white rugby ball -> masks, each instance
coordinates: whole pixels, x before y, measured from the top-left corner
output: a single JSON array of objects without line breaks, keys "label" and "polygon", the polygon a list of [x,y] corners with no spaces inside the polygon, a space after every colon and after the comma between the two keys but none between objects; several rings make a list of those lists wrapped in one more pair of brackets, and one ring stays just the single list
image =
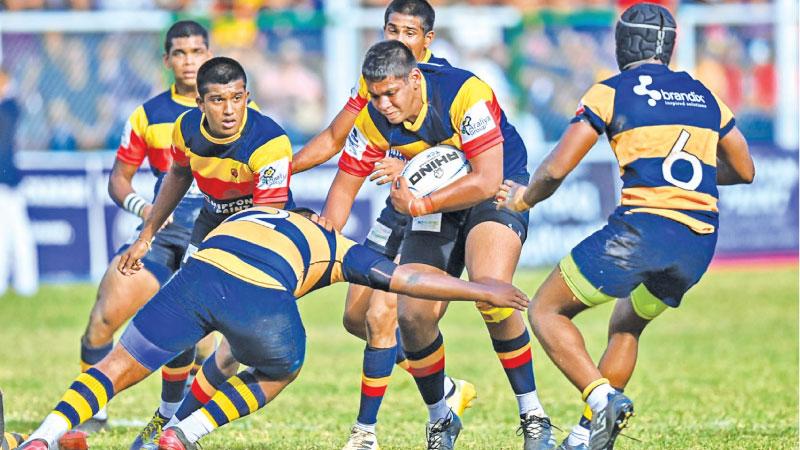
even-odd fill
[{"label": "white rugby ball", "polygon": [[445,145],[439,145],[421,152],[408,161],[400,175],[408,180],[409,189],[418,198],[425,196],[448,185],[467,174],[472,170],[462,151],[454,147]]}]

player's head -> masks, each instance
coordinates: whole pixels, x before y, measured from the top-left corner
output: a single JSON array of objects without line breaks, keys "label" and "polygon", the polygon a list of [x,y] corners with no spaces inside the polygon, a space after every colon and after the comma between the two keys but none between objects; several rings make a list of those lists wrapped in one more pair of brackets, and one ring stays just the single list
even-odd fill
[{"label": "player's head", "polygon": [[644,62],[653,61],[659,61],[665,64],[669,64],[676,37],[676,23],[670,12],[664,7],[648,3],[640,3],[630,7],[623,12],[617,23],[615,32],[616,48],[616,57],[619,69],[623,71]]},{"label": "player's head", "polygon": [[434,8],[425,0],[394,0],[388,6],[384,15],[384,40],[399,40],[409,47],[417,60],[421,60],[436,35],[433,29],[435,18]]},{"label": "player's head", "polygon": [[370,101],[377,110],[393,124],[399,124],[420,112],[421,104],[421,83],[422,75],[417,66],[416,60],[410,49],[398,40],[391,40],[377,43],[368,50],[362,66],[362,74],[365,80],[371,97]]},{"label": "player's head", "polygon": [[186,20],[177,22],[171,26],[167,32],[164,43],[164,63],[174,74],[176,83],[189,87],[195,87],[198,67],[212,56],[209,47],[208,31],[195,21]]},{"label": "player's head", "polygon": [[207,120],[208,129],[214,137],[225,138],[235,135],[241,129],[247,106],[248,94],[246,87],[246,74],[241,65],[233,59],[225,57],[216,57],[208,60],[200,67],[197,75],[198,105],[205,115]]}]

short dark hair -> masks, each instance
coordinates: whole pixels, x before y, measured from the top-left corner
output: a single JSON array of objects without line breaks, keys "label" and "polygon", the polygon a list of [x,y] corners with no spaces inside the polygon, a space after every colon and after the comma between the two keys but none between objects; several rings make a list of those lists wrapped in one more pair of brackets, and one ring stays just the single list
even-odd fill
[{"label": "short dark hair", "polygon": [[207,93],[209,84],[227,84],[237,80],[243,80],[246,86],[247,80],[244,69],[236,60],[226,57],[214,57],[202,64],[198,71],[197,78],[197,88],[201,98]]},{"label": "short dark hair", "polygon": [[172,47],[172,39],[179,38],[197,36],[201,36],[207,48],[209,45],[209,39],[207,30],[203,26],[196,22],[191,20],[183,20],[175,23],[168,29],[164,43],[165,53],[169,53]]},{"label": "short dark hair", "polygon": [[388,23],[389,17],[392,13],[414,16],[419,18],[424,32],[427,33],[433,30],[435,19],[435,11],[428,1],[424,0],[395,0],[390,3],[385,11],[384,20],[384,27]]},{"label": "short dark hair", "polygon": [[409,48],[401,42],[396,40],[390,40],[377,43],[370,47],[366,54],[362,67],[362,74],[367,82],[378,82],[390,77],[402,78],[406,78],[413,68],[417,67],[417,62],[413,54]]}]

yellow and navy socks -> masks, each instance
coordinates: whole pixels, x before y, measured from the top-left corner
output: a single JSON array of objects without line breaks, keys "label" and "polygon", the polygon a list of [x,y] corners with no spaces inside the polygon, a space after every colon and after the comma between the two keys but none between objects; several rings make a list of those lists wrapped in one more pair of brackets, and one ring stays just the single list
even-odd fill
[{"label": "yellow and navy socks", "polygon": [[27,435],[16,433],[9,432],[5,432],[0,443],[0,450],[4,450],[15,449],[21,445],[27,438]]},{"label": "yellow and navy socks", "polygon": [[161,403],[159,408],[159,412],[163,417],[170,418],[173,416],[183,398],[187,379],[194,364],[195,352],[195,347],[191,348],[183,352],[167,363],[162,369],[162,380]]},{"label": "yellow and navy socks", "polygon": [[174,416],[174,420],[179,421],[184,419],[210,401],[221,385],[227,381],[227,377],[223,374],[217,366],[215,359],[215,351],[205,361],[193,380],[191,387]]},{"label": "yellow and navy socks", "polygon": [[[379,409],[387,388],[396,359],[398,345],[391,348],[374,348],[367,345],[364,351],[360,402],[357,420],[359,425],[366,426],[365,429],[376,424]],[[374,432],[374,429],[368,431]]]},{"label": "yellow and navy socks", "polygon": [[187,419],[183,420],[177,425],[191,442],[195,442],[208,433],[232,421],[248,415],[263,407],[267,403],[267,399],[260,386],[257,378],[250,369],[242,372],[225,382],[205,406],[191,414]]}]

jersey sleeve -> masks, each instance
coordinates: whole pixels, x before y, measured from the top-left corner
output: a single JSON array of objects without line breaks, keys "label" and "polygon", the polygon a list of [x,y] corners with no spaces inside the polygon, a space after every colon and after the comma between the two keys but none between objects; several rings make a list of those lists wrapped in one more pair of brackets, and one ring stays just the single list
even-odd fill
[{"label": "jersey sleeve", "polygon": [[461,140],[461,148],[467,159],[471,159],[486,150],[504,141],[501,128],[502,110],[491,88],[484,82],[473,76],[464,83],[455,97],[450,112],[452,125],[457,129]]},{"label": "jersey sleeve", "polygon": [[609,86],[601,83],[597,83],[590,88],[583,96],[576,111],[575,116],[570,122],[573,123],[580,121],[586,121],[599,134],[605,133],[612,120],[615,94],[615,90]]},{"label": "jersey sleeve", "polygon": [[716,94],[712,92],[712,94],[719,108],[720,112],[720,118],[719,139],[723,138],[727,133],[731,131],[735,125],[735,118],[733,113],[730,109]]},{"label": "jersey sleeve", "polygon": [[379,253],[363,245],[351,241],[352,244],[344,255],[342,262],[342,271],[345,281],[352,283],[363,285],[376,289],[387,291],[389,290],[392,275],[398,265]]},{"label": "jersey sleeve", "polygon": [[143,106],[140,105],[131,115],[126,123],[117,152],[117,159],[123,162],[137,166],[141,165],[147,155],[147,150],[146,133],[148,125],[148,120]]},{"label": "jersey sleeve", "polygon": [[356,119],[355,125],[348,136],[338,163],[340,169],[345,172],[355,176],[364,177],[370,174],[374,169],[375,163],[384,158],[386,154],[385,146],[386,143],[372,124],[367,108],[361,111]]},{"label": "jersey sleeve", "polygon": [[369,95],[364,77],[361,75],[356,86],[351,89],[350,97],[345,105],[345,109],[356,114],[360,113],[366,106],[369,100]]},{"label": "jersey sleeve", "polygon": [[280,203],[289,200],[289,186],[291,175],[292,147],[287,134],[280,134],[259,147],[253,152],[247,163],[254,175],[253,200],[254,204]]},{"label": "jersey sleeve", "polygon": [[189,158],[189,153],[185,141],[182,128],[183,128],[183,120],[186,114],[184,112],[176,121],[173,130],[171,153],[174,164],[175,163],[182,167],[189,167],[190,163]]}]

